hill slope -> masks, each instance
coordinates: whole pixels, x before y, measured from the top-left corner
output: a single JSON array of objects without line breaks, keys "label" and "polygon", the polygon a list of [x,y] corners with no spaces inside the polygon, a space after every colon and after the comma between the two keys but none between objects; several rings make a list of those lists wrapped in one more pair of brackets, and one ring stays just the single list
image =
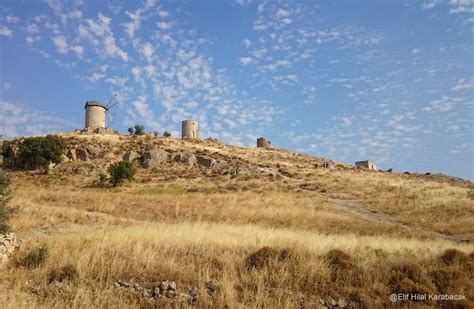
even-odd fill
[{"label": "hill slope", "polygon": [[[473,183],[439,175],[410,175],[369,171],[338,163],[335,170],[314,167],[327,160],[281,150],[253,149],[225,145],[215,141],[187,141],[149,136],[87,135],[65,134],[68,161],[57,165],[48,176],[19,171],[11,171],[15,193],[10,205],[18,208],[12,224],[23,244],[8,272],[0,273],[2,294],[0,301],[16,308],[22,306],[53,307],[163,306],[178,303],[182,306],[285,307],[332,305],[333,301],[352,306],[390,306],[389,294],[396,292],[423,292],[465,294],[472,290],[473,227]],[[124,153],[140,167],[142,155],[149,156],[148,168],[139,167],[135,181],[115,188],[97,186],[97,177],[110,163],[122,159]],[[44,265],[32,270],[24,267],[25,254],[46,243],[49,253]],[[165,286],[155,293],[154,288],[167,280],[177,282],[176,291]],[[74,275],[64,277],[64,266]],[[441,275],[453,279],[440,280]]]}]

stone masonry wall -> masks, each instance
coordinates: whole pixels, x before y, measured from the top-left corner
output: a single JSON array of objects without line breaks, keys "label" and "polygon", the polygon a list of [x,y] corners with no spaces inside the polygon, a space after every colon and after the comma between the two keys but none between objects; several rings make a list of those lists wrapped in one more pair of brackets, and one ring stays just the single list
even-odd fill
[{"label": "stone masonry wall", "polygon": [[4,235],[0,233],[0,268],[2,268],[7,262],[12,254],[19,245],[17,241],[16,234],[14,233],[8,233]]}]

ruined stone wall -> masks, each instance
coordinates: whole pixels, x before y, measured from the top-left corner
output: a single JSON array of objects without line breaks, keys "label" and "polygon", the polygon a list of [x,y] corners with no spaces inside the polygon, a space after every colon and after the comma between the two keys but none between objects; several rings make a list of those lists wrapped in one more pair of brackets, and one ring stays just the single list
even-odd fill
[{"label": "ruined stone wall", "polygon": [[182,123],[182,139],[199,139],[199,133],[198,122],[193,120],[183,120]]},{"label": "ruined stone wall", "polygon": [[87,106],[86,108],[85,123],[85,128],[105,128],[106,110],[105,108],[98,106]]},{"label": "ruined stone wall", "polygon": [[0,268],[4,266],[7,262],[14,251],[19,245],[17,241],[16,234],[14,233],[8,233],[4,235],[0,233]]},{"label": "ruined stone wall", "polygon": [[258,138],[257,139],[257,147],[260,148],[271,148],[271,141],[269,141],[262,137]]},{"label": "ruined stone wall", "polygon": [[355,166],[360,167],[362,167],[373,170],[377,170],[377,166],[372,161],[368,160],[364,161],[361,161],[355,162]]}]

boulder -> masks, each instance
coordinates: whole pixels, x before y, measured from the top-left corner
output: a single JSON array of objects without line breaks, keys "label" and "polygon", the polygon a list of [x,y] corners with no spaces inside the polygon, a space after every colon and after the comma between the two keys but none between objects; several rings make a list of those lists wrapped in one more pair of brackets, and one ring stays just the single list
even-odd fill
[{"label": "boulder", "polygon": [[153,150],[149,151],[147,151],[143,154],[141,163],[142,167],[147,168],[153,168],[157,167],[163,162],[167,161],[169,157],[169,156],[168,152],[158,148],[154,148]]},{"label": "boulder", "polygon": [[132,162],[133,161],[140,158],[139,154],[136,151],[133,150],[125,152],[122,158],[123,158],[123,160]]},{"label": "boulder", "polygon": [[70,160],[66,155],[62,154],[61,157],[61,162],[69,162]]},{"label": "boulder", "polygon": [[77,160],[76,149],[73,148],[69,150],[66,155],[69,160],[74,161],[76,161]]},{"label": "boulder", "polygon": [[188,167],[193,167],[196,162],[196,156],[192,154],[179,153],[175,153],[172,155],[172,159],[176,162],[178,162],[190,166]]},{"label": "boulder", "polygon": [[82,148],[78,148],[80,149],[76,149],[76,154],[77,160],[84,161],[88,161],[90,160],[90,156],[87,150]]},{"label": "boulder", "polygon": [[213,168],[217,161],[215,159],[205,156],[199,155],[195,157],[197,158],[196,159],[198,164],[205,167],[209,168]]},{"label": "boulder", "polygon": [[15,233],[8,233],[6,234],[0,234],[0,268],[1,268],[6,264],[10,257],[13,253],[19,246]]},{"label": "boulder", "polygon": [[96,158],[100,157],[101,153],[102,152],[100,147],[95,145],[87,145],[85,148],[85,149],[88,153],[91,158]]}]

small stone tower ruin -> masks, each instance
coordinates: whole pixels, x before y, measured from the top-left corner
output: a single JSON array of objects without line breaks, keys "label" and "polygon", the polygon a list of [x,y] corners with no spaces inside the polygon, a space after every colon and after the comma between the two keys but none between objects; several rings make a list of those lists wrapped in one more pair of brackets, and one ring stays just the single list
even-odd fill
[{"label": "small stone tower ruin", "polygon": [[105,128],[106,124],[106,114],[108,110],[107,107],[96,101],[86,101],[85,107],[85,128]]},{"label": "small stone tower ruin", "polygon": [[183,120],[182,123],[182,139],[199,139],[199,133],[198,122],[193,120]]},{"label": "small stone tower ruin", "polygon": [[363,167],[372,170],[377,170],[377,167],[375,163],[369,160],[364,160],[366,161],[359,161],[355,162],[355,166],[358,167]]},{"label": "small stone tower ruin", "polygon": [[271,148],[271,141],[266,140],[264,137],[259,137],[261,138],[257,138],[257,148]]}]

